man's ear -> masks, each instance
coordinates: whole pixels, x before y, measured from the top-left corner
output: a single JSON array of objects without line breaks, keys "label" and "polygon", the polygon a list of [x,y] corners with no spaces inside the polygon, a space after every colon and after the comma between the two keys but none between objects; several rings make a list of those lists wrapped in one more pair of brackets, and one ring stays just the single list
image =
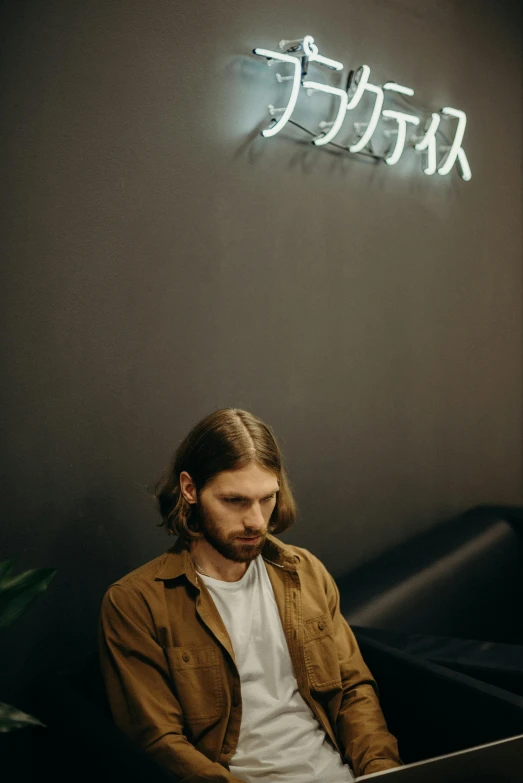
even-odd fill
[{"label": "man's ear", "polygon": [[185,471],[181,471],[179,479],[179,484],[182,495],[187,502],[194,505],[197,501],[197,491],[192,479],[190,475]]}]

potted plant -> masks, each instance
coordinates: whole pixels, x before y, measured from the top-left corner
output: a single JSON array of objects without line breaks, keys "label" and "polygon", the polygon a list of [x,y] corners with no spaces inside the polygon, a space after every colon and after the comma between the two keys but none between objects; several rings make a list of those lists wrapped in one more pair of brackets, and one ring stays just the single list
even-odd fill
[{"label": "potted plant", "polygon": [[[15,576],[12,575],[14,563],[11,559],[0,562],[0,632],[9,626],[24,612],[40,593],[46,590],[57,569],[44,568],[25,571]],[[19,710],[7,704],[0,702],[0,734],[28,726],[43,725],[38,719]]]}]

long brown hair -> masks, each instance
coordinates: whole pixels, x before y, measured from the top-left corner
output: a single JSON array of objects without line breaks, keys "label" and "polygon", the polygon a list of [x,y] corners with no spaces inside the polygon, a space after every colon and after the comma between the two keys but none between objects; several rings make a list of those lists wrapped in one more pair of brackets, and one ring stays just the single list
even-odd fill
[{"label": "long brown hair", "polygon": [[182,471],[189,473],[198,493],[217,474],[223,471],[240,469],[254,463],[273,472],[277,477],[279,484],[276,503],[269,525],[270,532],[280,533],[292,526],[296,516],[296,506],[283,465],[280,451],[270,427],[252,414],[241,409],[225,408],[210,414],[196,425],[177,448],[167,469],[154,486],[153,491],[162,520],[161,525],[165,525],[168,531],[182,536],[187,539],[199,537],[197,508],[186,501],[180,490],[179,477]]}]

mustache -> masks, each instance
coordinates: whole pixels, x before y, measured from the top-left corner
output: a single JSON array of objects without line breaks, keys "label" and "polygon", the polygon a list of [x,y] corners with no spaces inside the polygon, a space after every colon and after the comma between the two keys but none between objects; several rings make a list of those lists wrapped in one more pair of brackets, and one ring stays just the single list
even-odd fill
[{"label": "mustache", "polygon": [[265,537],[267,534],[267,529],[261,530],[246,529],[240,533],[234,535],[234,538],[252,538]]}]

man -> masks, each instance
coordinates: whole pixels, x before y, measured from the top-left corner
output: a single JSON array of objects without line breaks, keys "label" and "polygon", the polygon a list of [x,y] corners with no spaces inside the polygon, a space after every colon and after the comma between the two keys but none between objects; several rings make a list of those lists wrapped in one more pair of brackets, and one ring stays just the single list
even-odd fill
[{"label": "man", "polygon": [[377,698],[375,684],[362,659],[353,634],[340,613],[337,586],[322,564],[309,551],[280,543],[272,534],[284,532],[295,519],[295,505],[272,430],[251,414],[238,409],[222,409],[202,420],[178,447],[170,467],[154,489],[164,525],[179,538],[172,549],[113,584],[104,598],[101,615],[100,656],[107,691],[115,722],[161,764],[186,783],[295,782],[344,783],[360,775],[400,766],[395,738],[389,734]]}]

